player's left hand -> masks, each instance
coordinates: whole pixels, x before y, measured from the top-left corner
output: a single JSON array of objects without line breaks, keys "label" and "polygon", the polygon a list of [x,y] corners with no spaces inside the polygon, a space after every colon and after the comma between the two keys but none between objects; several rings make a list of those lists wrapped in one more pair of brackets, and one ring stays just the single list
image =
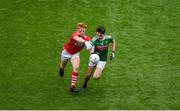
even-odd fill
[{"label": "player's left hand", "polygon": [[115,57],[115,51],[112,51],[111,55],[110,56],[110,60],[114,59]]}]

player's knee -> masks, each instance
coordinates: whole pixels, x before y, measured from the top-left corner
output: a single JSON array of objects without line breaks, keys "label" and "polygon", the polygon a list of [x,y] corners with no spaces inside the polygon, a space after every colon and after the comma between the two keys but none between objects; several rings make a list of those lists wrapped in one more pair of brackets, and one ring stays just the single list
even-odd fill
[{"label": "player's knee", "polygon": [[74,72],[78,72],[79,71],[79,67],[75,67],[74,69],[73,67]]},{"label": "player's knee", "polygon": [[97,80],[101,77],[97,76],[93,76],[94,81],[95,80]]}]

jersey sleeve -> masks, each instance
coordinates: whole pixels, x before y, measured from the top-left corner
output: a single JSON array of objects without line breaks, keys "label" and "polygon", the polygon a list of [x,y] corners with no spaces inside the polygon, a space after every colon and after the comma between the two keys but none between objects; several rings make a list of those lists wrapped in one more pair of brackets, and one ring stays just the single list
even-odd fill
[{"label": "jersey sleeve", "polygon": [[75,32],[71,35],[71,39],[75,40],[74,39],[75,36],[79,36],[77,32]]},{"label": "jersey sleeve", "polygon": [[91,41],[93,39],[89,36],[86,36],[85,40],[87,41]]},{"label": "jersey sleeve", "polygon": [[112,36],[108,35],[106,38],[108,41],[112,43],[113,41],[113,40]]}]

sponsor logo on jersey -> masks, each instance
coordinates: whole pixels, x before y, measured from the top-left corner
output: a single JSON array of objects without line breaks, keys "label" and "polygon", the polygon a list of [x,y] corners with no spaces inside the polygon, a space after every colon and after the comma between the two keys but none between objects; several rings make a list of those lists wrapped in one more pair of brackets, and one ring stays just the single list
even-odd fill
[{"label": "sponsor logo on jersey", "polygon": [[108,45],[103,45],[105,46],[95,46],[96,49],[102,51],[103,50],[107,50],[108,49]]},{"label": "sponsor logo on jersey", "polygon": [[75,45],[79,47],[83,47],[84,45],[84,43],[78,42],[76,42]]}]

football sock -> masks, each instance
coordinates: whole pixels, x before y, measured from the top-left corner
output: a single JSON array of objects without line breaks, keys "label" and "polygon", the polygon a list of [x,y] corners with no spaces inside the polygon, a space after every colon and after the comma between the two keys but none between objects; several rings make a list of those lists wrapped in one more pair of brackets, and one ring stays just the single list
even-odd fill
[{"label": "football sock", "polygon": [[72,72],[71,87],[72,87],[76,86],[78,77],[78,73],[74,72]]}]

